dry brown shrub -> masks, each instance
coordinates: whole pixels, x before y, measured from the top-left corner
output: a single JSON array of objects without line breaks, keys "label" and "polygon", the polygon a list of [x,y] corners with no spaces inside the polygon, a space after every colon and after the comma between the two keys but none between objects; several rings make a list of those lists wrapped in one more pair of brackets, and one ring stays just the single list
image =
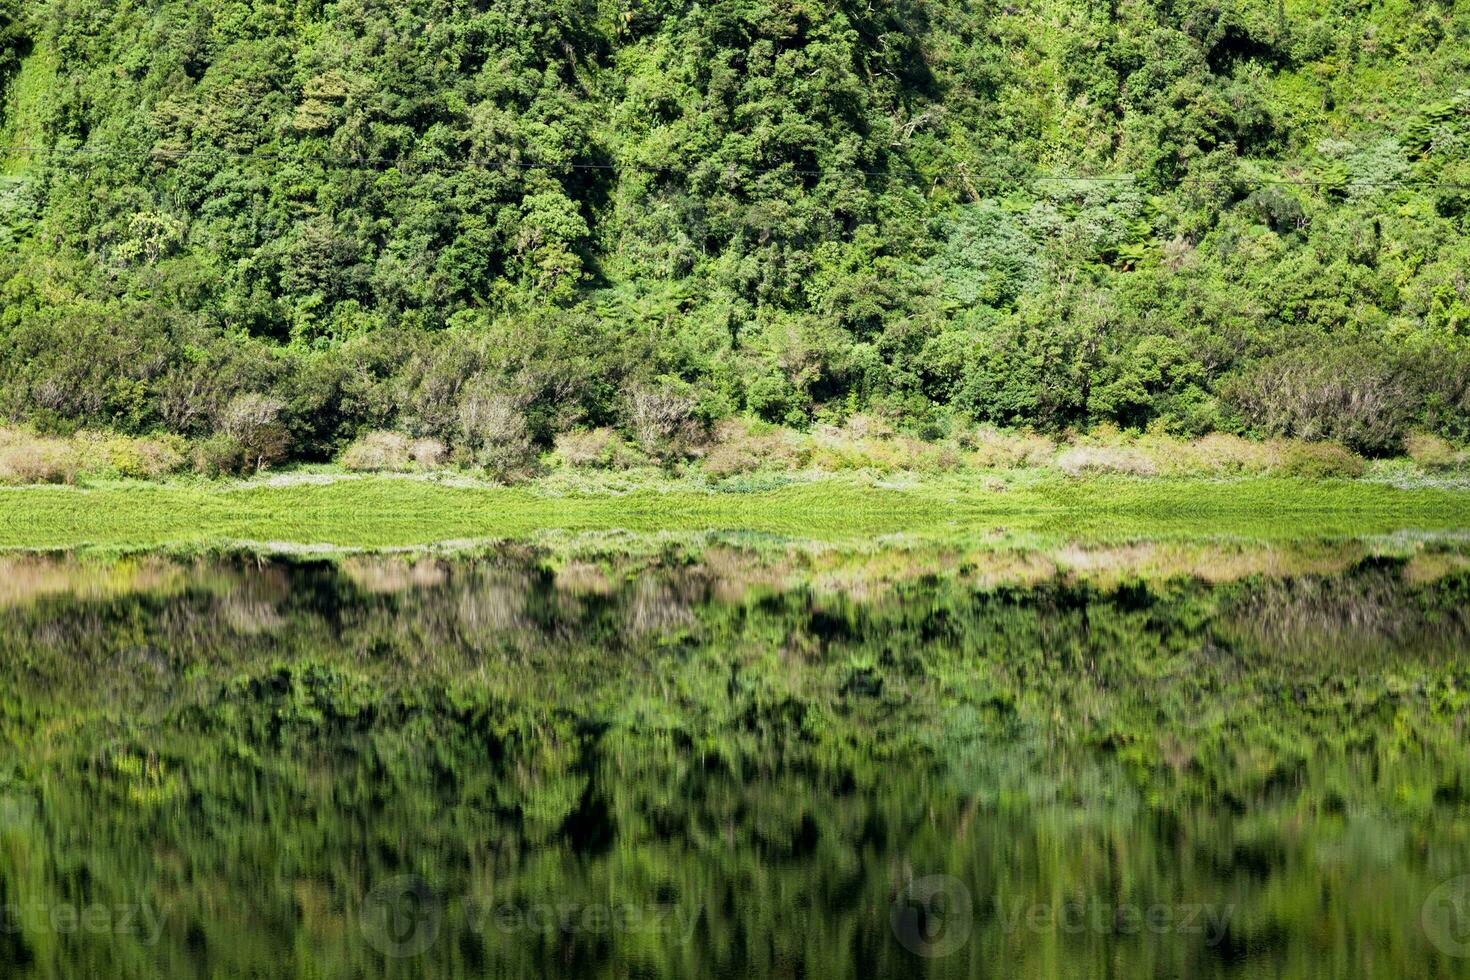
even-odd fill
[{"label": "dry brown shrub", "polygon": [[721,478],[764,470],[793,470],[801,468],[805,460],[799,445],[800,437],[786,429],[752,427],[750,423],[740,419],[727,419],[717,424],[711,440],[704,453],[703,466],[710,475]]},{"label": "dry brown shrub", "polygon": [[343,452],[340,462],[345,469],[358,472],[407,472],[413,468],[412,445],[408,437],[399,433],[384,431],[374,431],[361,436]]},{"label": "dry brown shrub", "polygon": [[1447,440],[1429,433],[1415,432],[1405,438],[1405,448],[1408,455],[1416,464],[1427,469],[1449,469],[1459,464],[1463,458]]},{"label": "dry brown shrub", "polygon": [[592,467],[608,469],[627,469],[647,462],[646,458],[612,429],[604,427],[590,430],[577,430],[560,434],[555,439],[555,460],[560,464],[576,467]]},{"label": "dry brown shrub", "polygon": [[1046,436],[1023,432],[1007,432],[989,428],[981,428],[963,436],[960,444],[970,451],[972,461],[980,467],[1008,469],[1043,465],[1049,462],[1056,451],[1056,444]]},{"label": "dry brown shrub", "polygon": [[65,440],[38,436],[16,429],[0,429],[0,482],[15,484],[73,483],[81,469],[81,460],[75,448]]},{"label": "dry brown shrub", "polygon": [[1144,476],[1153,476],[1159,471],[1153,460],[1141,450],[1132,446],[1092,446],[1085,445],[1068,448],[1056,457],[1056,465],[1070,476],[1076,477],[1087,474],[1104,473]]}]

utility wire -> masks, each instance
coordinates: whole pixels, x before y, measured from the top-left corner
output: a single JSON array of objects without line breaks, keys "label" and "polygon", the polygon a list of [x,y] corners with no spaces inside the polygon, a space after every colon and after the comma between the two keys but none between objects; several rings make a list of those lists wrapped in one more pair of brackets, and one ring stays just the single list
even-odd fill
[{"label": "utility wire", "polygon": [[[634,172],[657,174],[688,174],[687,167],[669,167],[632,163],[549,162],[510,160],[425,160],[408,157],[370,157],[335,155],[288,155],[271,151],[234,151],[219,146],[205,150],[168,151],[156,149],[143,152],[115,147],[41,147],[25,145],[0,145],[0,155],[46,157],[140,157],[164,163],[192,160],[230,159],[247,162],[332,166],[347,169],[384,170],[388,169],[509,172],[534,170],[565,171]],[[1470,184],[1437,181],[1301,178],[1254,178],[1184,177],[1167,182],[1175,186],[1284,186],[1307,187],[1340,186],[1414,190],[1470,190]],[[1137,174],[1025,173],[992,173],[974,174],[958,170],[959,178],[975,183],[1010,183],[1018,185],[1034,182],[1075,183],[1140,183],[1148,179]],[[739,173],[758,176],[776,174],[820,178],[834,171],[794,168],[789,166],[731,167]],[[944,176],[913,170],[869,170],[850,168],[841,173],[873,178],[894,177],[938,181]],[[1024,167],[1024,162],[1010,158],[985,158],[988,163],[1015,163]]]}]

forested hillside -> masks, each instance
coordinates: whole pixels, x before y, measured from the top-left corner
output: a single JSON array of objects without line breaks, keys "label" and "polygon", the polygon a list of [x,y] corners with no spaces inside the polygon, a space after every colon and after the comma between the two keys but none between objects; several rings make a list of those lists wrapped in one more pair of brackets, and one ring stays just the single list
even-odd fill
[{"label": "forested hillside", "polygon": [[203,436],[264,419],[283,428],[282,453],[326,459],[365,429],[392,428],[476,454],[597,425],[695,427],[738,413],[799,427],[864,411],[924,436],[979,422],[1052,431],[1094,425],[1337,439],[1365,453],[1394,453],[1411,429],[1470,437],[1470,2],[1462,0],[483,0],[0,0],[0,414],[50,431],[90,427]]}]

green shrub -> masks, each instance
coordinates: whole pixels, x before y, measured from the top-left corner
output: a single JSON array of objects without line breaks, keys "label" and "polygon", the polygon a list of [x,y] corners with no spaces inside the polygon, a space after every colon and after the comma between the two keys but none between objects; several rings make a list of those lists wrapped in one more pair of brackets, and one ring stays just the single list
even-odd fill
[{"label": "green shrub", "polygon": [[1363,459],[1341,446],[1330,443],[1313,443],[1291,442],[1273,444],[1278,447],[1280,462],[1275,470],[1282,475],[1313,479],[1336,478],[1353,478],[1361,476],[1366,472],[1366,465]]},{"label": "green shrub", "polygon": [[817,426],[810,438],[811,447],[808,463],[812,468],[828,471],[871,469],[881,472],[950,470],[959,465],[959,453],[949,446],[924,442],[904,436],[895,436],[882,424],[863,416],[856,416],[843,427]]},{"label": "green shrub", "polygon": [[138,479],[156,479],[181,470],[188,464],[188,443],[182,437],[170,434],[146,438],[134,438],[106,433],[88,432],[78,434],[74,441],[81,459],[84,472],[109,472],[125,478]]},{"label": "green shrub", "polygon": [[195,446],[193,456],[193,465],[196,471],[211,478],[215,477],[237,475],[245,472],[249,465],[249,457],[244,446],[233,436],[224,433],[220,433],[198,442]]},{"label": "green shrub", "polygon": [[1238,436],[1216,433],[1191,441],[1150,434],[1139,440],[1138,445],[1155,463],[1160,473],[1182,475],[1242,476],[1270,473],[1280,465],[1279,441],[1272,444],[1248,440]]},{"label": "green shrub", "polygon": [[0,482],[23,483],[73,482],[81,475],[100,475],[139,479],[156,479],[182,469],[187,461],[188,444],[182,437],[171,435],[137,438],[96,431],[82,432],[67,438],[41,437],[19,429],[0,428]]}]

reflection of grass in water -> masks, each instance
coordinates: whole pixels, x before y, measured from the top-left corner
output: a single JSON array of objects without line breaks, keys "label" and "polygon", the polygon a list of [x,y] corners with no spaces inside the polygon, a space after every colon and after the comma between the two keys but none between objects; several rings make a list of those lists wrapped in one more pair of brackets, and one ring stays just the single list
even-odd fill
[{"label": "reflection of grass in water", "polygon": [[307,543],[364,550],[424,546],[439,542],[529,538],[551,531],[575,533],[620,529],[637,534],[729,530],[817,541],[859,541],[896,533],[943,540],[995,532],[1112,541],[1146,538],[1244,537],[1280,540],[1387,533],[1401,529],[1455,529],[1470,526],[1470,494],[1446,490],[1401,490],[1382,483],[1271,479],[1228,481],[1108,478],[1073,480],[1022,474],[999,492],[958,477],[935,477],[906,488],[879,487],[861,476],[807,481],[760,494],[718,494],[678,484],[611,494],[549,496],[531,488],[447,486],[416,479],[372,478],[286,484],[115,484],[86,489],[48,488],[0,490],[0,548],[199,551],[234,542],[256,542],[262,551]]},{"label": "reflection of grass in water", "polygon": [[[942,544],[918,536],[880,539],[872,543],[803,541],[746,532],[698,532],[645,535],[595,533],[539,536],[535,545],[484,545],[462,555],[539,564],[568,596],[612,595],[621,583],[643,575],[676,572],[724,601],[744,601],[754,593],[798,589],[855,600],[880,600],[904,584],[940,578],[984,590],[1071,581],[1108,589],[1135,582],[1158,583],[1184,579],[1219,584],[1250,578],[1274,579],[1338,573],[1367,558],[1404,559],[1402,577],[1407,584],[1423,585],[1470,568],[1470,544],[1454,536],[1285,541],[1216,540],[1060,541],[1038,534],[967,535]],[[230,595],[240,582],[228,563],[147,553],[119,560],[100,555],[0,554],[0,609],[60,596],[80,599],[150,595],[165,598],[188,589]],[[345,552],[289,559],[332,562],[364,594],[394,595],[443,586],[455,559],[442,554]],[[279,575],[280,565],[250,577],[257,585]],[[232,607],[243,617],[255,602],[235,597]]]},{"label": "reflection of grass in water", "polygon": [[65,562],[20,555],[0,556],[0,607],[33,601],[44,596],[65,595],[76,598],[137,594],[169,595],[181,591],[189,580],[187,566],[159,557],[144,556],[136,560],[113,563],[91,562]]}]

